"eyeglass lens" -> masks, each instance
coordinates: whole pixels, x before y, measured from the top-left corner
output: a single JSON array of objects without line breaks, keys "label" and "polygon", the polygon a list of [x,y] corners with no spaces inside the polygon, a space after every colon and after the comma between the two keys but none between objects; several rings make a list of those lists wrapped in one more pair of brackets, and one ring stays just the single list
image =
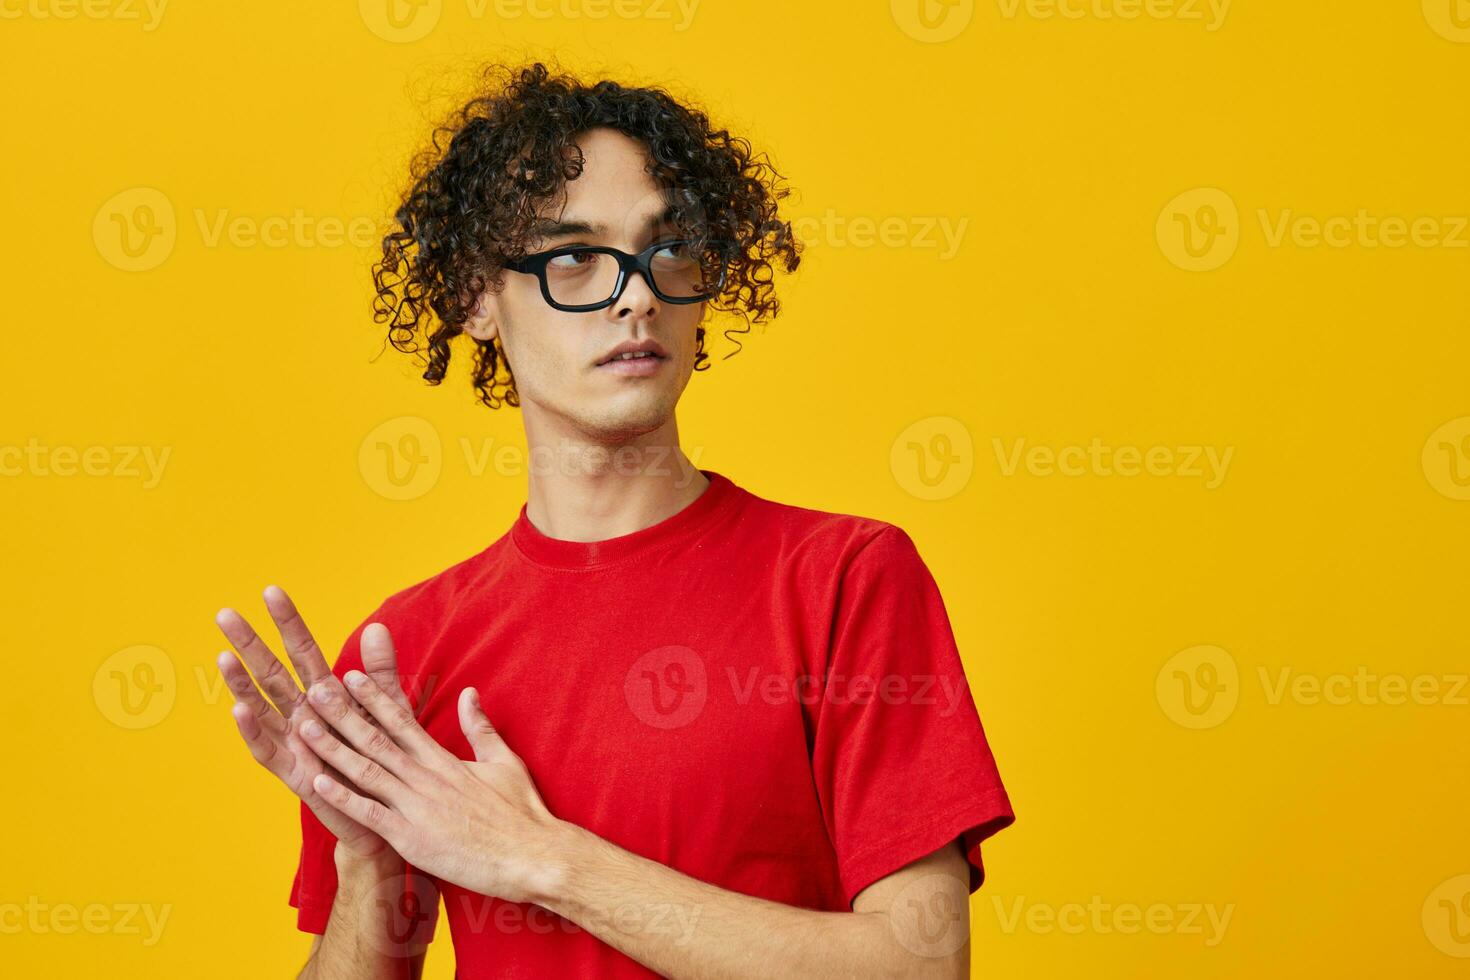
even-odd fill
[{"label": "eyeglass lens", "polygon": [[[618,279],[619,265],[615,255],[595,252],[563,254],[552,258],[545,267],[546,284],[553,300],[564,305],[585,305],[603,302],[612,296]],[[665,295],[679,298],[699,296],[706,292],[704,263],[686,245],[666,247],[655,253],[650,263],[655,287]]]}]

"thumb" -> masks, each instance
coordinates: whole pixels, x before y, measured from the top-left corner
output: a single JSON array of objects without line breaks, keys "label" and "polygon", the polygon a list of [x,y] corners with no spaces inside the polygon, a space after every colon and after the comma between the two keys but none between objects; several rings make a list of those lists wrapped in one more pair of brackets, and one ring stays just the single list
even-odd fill
[{"label": "thumb", "polygon": [[461,728],[468,740],[477,761],[484,762],[499,752],[503,742],[497,731],[483,710],[477,690],[471,686],[462,690],[459,700],[459,715]]}]

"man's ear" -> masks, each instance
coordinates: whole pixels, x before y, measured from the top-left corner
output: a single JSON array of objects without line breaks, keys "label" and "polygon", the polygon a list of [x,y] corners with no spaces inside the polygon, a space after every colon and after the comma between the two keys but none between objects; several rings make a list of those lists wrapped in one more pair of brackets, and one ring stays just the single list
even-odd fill
[{"label": "man's ear", "polygon": [[481,293],[463,326],[463,331],[479,341],[489,341],[498,337],[497,306],[490,292]]}]

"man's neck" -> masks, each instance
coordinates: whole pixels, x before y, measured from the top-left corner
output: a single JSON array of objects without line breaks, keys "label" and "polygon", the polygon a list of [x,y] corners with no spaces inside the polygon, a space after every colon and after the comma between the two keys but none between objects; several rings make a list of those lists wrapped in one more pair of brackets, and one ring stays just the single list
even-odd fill
[{"label": "man's neck", "polygon": [[599,541],[632,533],[657,523],[681,511],[701,495],[710,482],[680,449],[676,421],[671,417],[660,429],[616,443],[604,443],[591,438],[532,431],[541,427],[526,427],[530,460],[526,510],[528,519],[540,532],[554,539],[583,542]]}]

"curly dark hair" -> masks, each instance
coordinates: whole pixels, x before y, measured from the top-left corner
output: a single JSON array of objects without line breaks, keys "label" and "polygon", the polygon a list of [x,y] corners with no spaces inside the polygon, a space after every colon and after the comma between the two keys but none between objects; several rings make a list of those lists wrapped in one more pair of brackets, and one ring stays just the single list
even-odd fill
[{"label": "curly dark hair", "polygon": [[[382,237],[382,259],[373,265],[375,322],[388,324],[388,343],[425,363],[424,380],[436,386],[446,377],[452,346],[486,286],[503,287],[503,265],[525,255],[541,207],[549,200],[561,200],[567,180],[577,179],[586,160],[574,140],[592,127],[609,127],[642,142],[649,150],[651,174],[668,201],[673,223],[702,247],[722,242],[728,262],[724,284],[708,301],[708,310],[739,315],[744,326],[723,331],[728,338],[778,314],[773,261],[789,272],[799,267],[801,244],[778,214],[778,202],[790,194],[764,154],[753,155],[749,142],[712,126],[705,112],[679,102],[659,87],[634,88],[603,79],[590,86],[564,70],[553,73],[539,61],[517,68],[493,63],[484,69],[479,92],[433,131],[432,145],[413,158],[411,183],[394,215],[399,229]],[[477,345],[472,382],[480,401],[491,408],[520,405],[513,378],[498,341],[471,340]],[[698,327],[695,370],[708,368],[704,326]]]}]

